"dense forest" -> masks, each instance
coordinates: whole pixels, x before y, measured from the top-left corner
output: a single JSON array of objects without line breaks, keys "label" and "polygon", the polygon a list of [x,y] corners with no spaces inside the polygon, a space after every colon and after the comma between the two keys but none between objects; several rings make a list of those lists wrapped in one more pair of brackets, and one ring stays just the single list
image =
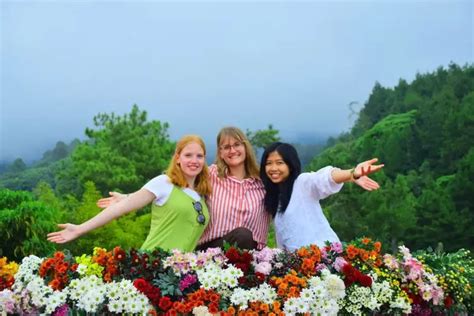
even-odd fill
[{"label": "dense forest", "polygon": [[412,83],[402,80],[393,88],[387,88],[376,83],[355,124],[350,132],[342,135],[311,162],[308,169],[315,170],[326,165],[342,167],[351,167],[357,162],[376,157],[386,165],[382,173],[373,176],[381,185],[381,189],[375,192],[363,192],[356,186],[347,185],[341,192],[325,201],[323,205],[333,227],[343,240],[350,240],[358,236],[368,236],[376,238],[392,249],[401,242],[414,249],[443,246],[445,250],[466,248],[474,251],[474,151],[474,65],[459,66],[452,63],[447,69],[441,67],[432,73],[418,74]]},{"label": "dense forest", "polygon": [[[466,248],[474,250],[474,234],[471,228],[474,224],[474,65],[459,66],[452,63],[447,69],[441,67],[432,73],[418,74],[412,83],[401,80],[395,88],[387,88],[376,83],[355,124],[350,132],[330,140],[326,148],[310,162],[307,169],[314,170],[326,165],[350,168],[357,162],[377,156],[386,166],[382,172],[373,176],[383,187],[377,192],[364,192],[357,186],[349,184],[339,193],[323,202],[323,207],[333,227],[342,240],[350,240],[355,237],[366,236],[381,240],[388,251],[401,242],[415,249],[443,246],[447,250]],[[174,143],[168,135],[169,125],[156,120],[148,121],[147,113],[134,105],[130,113],[120,116],[113,114],[99,114],[93,119],[94,127],[85,129],[87,139],[81,142],[76,140],[68,144],[59,141],[54,149],[45,153],[42,159],[29,167],[20,158],[1,170],[0,181],[0,255],[17,260],[30,253],[44,255],[63,247],[46,242],[45,234],[54,230],[57,222],[81,222],[100,211],[94,202],[114,189],[127,193],[136,190],[150,179],[163,172],[174,149]],[[76,254],[87,253],[96,245],[110,249],[117,244],[125,248],[140,246],[149,230],[149,211],[145,209],[126,216],[67,245],[67,249]],[[278,131],[270,125],[267,129],[247,133],[257,151],[278,137]]]}]

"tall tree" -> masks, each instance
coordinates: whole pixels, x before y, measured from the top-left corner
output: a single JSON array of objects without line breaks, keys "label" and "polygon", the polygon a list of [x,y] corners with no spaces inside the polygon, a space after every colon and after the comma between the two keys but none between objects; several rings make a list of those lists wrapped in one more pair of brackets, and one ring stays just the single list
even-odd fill
[{"label": "tall tree", "polygon": [[135,104],[131,112],[122,116],[118,116],[114,114],[100,114],[93,118],[96,129],[86,128],[86,134],[89,140],[77,146],[71,157],[73,167],[60,177],[73,178],[77,179],[76,189],[88,180],[94,182],[102,194],[117,189],[128,192],[135,191],[150,179],[162,173],[167,166],[174,149],[174,143],[169,140],[168,129],[169,124],[158,121],[148,121],[146,111],[141,111]]}]

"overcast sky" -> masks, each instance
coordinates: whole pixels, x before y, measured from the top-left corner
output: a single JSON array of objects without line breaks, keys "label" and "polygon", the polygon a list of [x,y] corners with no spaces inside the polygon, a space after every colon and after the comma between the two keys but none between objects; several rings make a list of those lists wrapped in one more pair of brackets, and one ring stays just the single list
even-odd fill
[{"label": "overcast sky", "polygon": [[92,127],[93,117],[99,113],[128,113],[134,103],[149,113],[149,118],[169,122],[172,140],[188,133],[201,134],[212,147],[216,133],[223,125],[235,125],[244,129],[261,129],[272,123],[287,140],[314,134],[315,139],[347,131],[352,124],[348,104],[353,101],[363,104],[367,99],[376,81],[391,88],[402,78],[412,81],[417,72],[430,72],[453,61],[461,65],[473,62],[473,1],[336,1],[272,2],[236,1],[232,2],[92,1],[1,1],[1,64],[0,161],[21,157],[28,161],[41,158],[42,153],[60,140],[68,142],[75,138],[85,139],[84,128]]}]

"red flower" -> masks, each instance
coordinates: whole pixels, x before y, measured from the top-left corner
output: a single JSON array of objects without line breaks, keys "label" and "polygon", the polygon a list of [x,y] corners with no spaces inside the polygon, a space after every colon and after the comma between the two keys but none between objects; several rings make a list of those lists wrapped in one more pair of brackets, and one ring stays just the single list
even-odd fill
[{"label": "red flower", "polygon": [[71,267],[71,271],[76,272],[77,268],[78,268],[78,264],[76,263],[74,263]]},{"label": "red flower", "polygon": [[444,301],[445,306],[448,310],[452,305],[453,303],[453,300],[449,295],[447,296],[446,297]]},{"label": "red flower", "polygon": [[168,316],[175,316],[177,315],[177,311],[174,309],[169,310],[166,314]]},{"label": "red flower", "polygon": [[255,274],[256,278],[258,281],[263,283],[265,280],[265,276],[264,274],[260,272],[256,272]]},{"label": "red flower", "polygon": [[137,255],[133,255],[132,258],[132,263],[136,265],[140,264],[140,259]]},{"label": "red flower", "polygon": [[124,250],[123,250],[119,247],[115,247],[113,251],[114,255],[114,259],[118,261],[121,261],[125,259],[126,258],[126,254]]},{"label": "red flower", "polygon": [[243,263],[237,263],[236,262],[235,267],[243,271],[245,275],[246,274],[247,274],[249,270],[249,264]]},{"label": "red flower", "polygon": [[231,262],[235,262],[239,260],[239,254],[236,248],[232,247],[226,251],[225,255]]},{"label": "red flower", "polygon": [[171,299],[169,297],[165,296],[161,298],[159,302],[159,308],[165,311],[166,311],[171,308],[172,304]]},{"label": "red flower", "polygon": [[360,278],[358,280],[361,285],[365,287],[370,287],[372,285],[372,281],[371,277],[370,277],[366,275],[361,274]]},{"label": "red flower", "polygon": [[135,280],[134,280],[133,284],[137,290],[141,292],[142,293],[146,293],[148,290],[149,289],[149,285],[146,280],[142,279],[143,278],[139,278]]},{"label": "red flower", "polygon": [[242,262],[249,264],[250,264],[253,259],[253,257],[248,251],[245,251],[243,254],[242,252],[241,261]]},{"label": "red flower", "polygon": [[209,313],[214,314],[218,313],[219,312],[219,308],[217,303],[211,303],[208,308],[209,312]]},{"label": "red flower", "polygon": [[215,293],[211,293],[209,299],[210,301],[214,303],[218,303],[219,301],[219,295]]}]

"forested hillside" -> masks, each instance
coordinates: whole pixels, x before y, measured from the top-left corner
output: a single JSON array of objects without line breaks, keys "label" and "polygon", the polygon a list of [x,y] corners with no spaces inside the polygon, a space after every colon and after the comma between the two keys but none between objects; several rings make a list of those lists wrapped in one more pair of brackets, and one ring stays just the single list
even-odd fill
[{"label": "forested hillside", "polygon": [[[392,250],[401,242],[414,249],[436,247],[441,242],[446,250],[456,250],[463,247],[474,251],[474,145],[474,65],[460,66],[453,64],[446,69],[440,68],[433,73],[419,74],[411,84],[401,79],[397,87],[387,88],[376,83],[355,124],[350,132],[331,140],[331,145],[311,161],[308,169],[315,170],[327,164],[350,169],[356,163],[376,156],[386,165],[382,172],[373,176],[383,186],[377,192],[367,192],[355,185],[347,184],[341,192],[323,201],[323,207],[333,227],[343,241],[362,236],[369,236],[382,241],[386,251]],[[45,153],[42,160],[29,167],[20,159],[9,165],[0,177],[0,229],[3,237],[0,241],[0,255],[19,260],[28,253],[46,255],[58,247],[47,242],[45,236],[60,222],[81,222],[101,211],[95,204],[98,198],[113,190],[128,192],[136,190],[150,179],[164,171],[173,152],[175,144],[168,135],[168,124],[155,120],[148,121],[147,113],[134,105],[131,112],[122,116],[111,114],[99,114],[94,119],[94,127],[85,129],[87,138],[84,142],[74,141],[68,145],[59,141],[54,149]],[[127,248],[140,246],[148,232],[150,216],[146,209],[124,217],[67,245],[67,249],[77,254],[87,253],[96,245],[109,249],[117,245]],[[267,129],[246,132],[256,149],[279,138],[278,131],[270,125]]]},{"label": "forested hillside", "polygon": [[412,83],[402,80],[393,88],[387,88],[376,83],[351,132],[340,136],[332,146],[326,149],[311,162],[308,169],[315,170],[326,165],[351,168],[355,163],[375,157],[385,164],[384,172],[373,176],[383,187],[378,192],[364,192],[356,185],[346,185],[341,192],[325,201],[323,205],[332,225],[343,240],[365,235],[377,238],[392,248],[401,242],[415,249],[437,247],[441,242],[447,251],[462,248],[474,249],[474,151],[474,65],[459,66],[452,63],[447,69],[441,68],[432,73],[418,74]]}]

